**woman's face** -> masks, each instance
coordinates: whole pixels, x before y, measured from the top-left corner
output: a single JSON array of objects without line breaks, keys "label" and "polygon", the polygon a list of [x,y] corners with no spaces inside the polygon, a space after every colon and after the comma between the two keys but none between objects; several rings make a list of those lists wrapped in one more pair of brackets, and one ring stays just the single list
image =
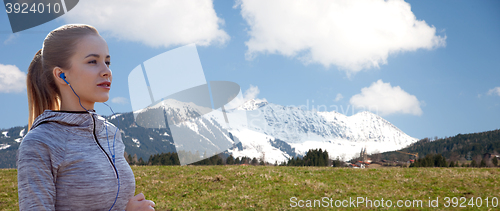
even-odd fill
[{"label": "woman's face", "polygon": [[101,36],[97,35],[88,35],[79,40],[75,54],[71,58],[71,68],[65,74],[67,78],[66,78],[80,98],[83,105],[92,106],[96,102],[104,102],[108,100],[112,79],[112,74],[109,68],[110,62],[110,57],[107,44]]}]

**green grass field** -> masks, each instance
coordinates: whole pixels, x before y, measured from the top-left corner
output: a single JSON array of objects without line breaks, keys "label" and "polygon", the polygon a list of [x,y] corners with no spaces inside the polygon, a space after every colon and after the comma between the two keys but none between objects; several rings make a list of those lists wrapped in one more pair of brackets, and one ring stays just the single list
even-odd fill
[{"label": "green grass field", "polygon": [[[353,206],[349,201],[351,197],[358,209],[366,209],[366,201],[359,204],[361,197],[372,202],[371,206],[376,208],[378,200],[379,209],[398,210],[457,210],[453,205],[466,206],[465,210],[500,210],[500,204],[500,168],[394,168],[360,169],[316,167],[235,166],[132,166],[136,179],[136,193],[144,193],[147,199],[155,201],[157,210],[210,210],[214,209],[231,210],[281,210],[296,209],[301,204],[306,209],[325,209],[338,210],[336,203],[344,210],[343,206]],[[0,173],[0,210],[18,210],[17,199],[17,171],[13,169],[2,169]],[[437,208],[429,207],[429,198],[434,201],[438,196]],[[444,197],[450,197],[448,209],[444,206],[448,204]],[[307,200],[316,207],[308,208]],[[387,209],[388,199],[392,203],[392,207]],[[421,201],[420,208],[411,208],[417,204]],[[402,200],[400,204],[401,208],[397,207],[398,200]],[[405,207],[405,201],[411,207]],[[384,208],[380,205],[383,199]],[[342,206],[342,200],[346,200]],[[482,205],[478,208],[480,201]]]}]

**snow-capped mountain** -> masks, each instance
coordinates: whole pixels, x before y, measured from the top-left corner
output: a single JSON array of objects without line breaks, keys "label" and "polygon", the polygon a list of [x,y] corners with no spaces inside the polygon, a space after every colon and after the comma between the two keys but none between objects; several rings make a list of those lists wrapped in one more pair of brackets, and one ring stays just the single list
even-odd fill
[{"label": "snow-capped mountain", "polygon": [[[186,103],[169,99],[149,108],[136,112],[138,125],[145,127],[149,125],[157,126],[163,124],[169,127],[173,142],[178,152],[187,150],[193,154],[202,154],[212,155],[226,150],[235,157],[263,158],[270,163],[287,161],[290,157],[303,156],[310,149],[321,148],[328,151],[332,159],[337,157],[345,159],[353,158],[363,148],[367,148],[368,153],[390,151],[403,148],[418,140],[409,136],[381,117],[369,112],[361,112],[351,116],[347,116],[337,112],[321,112],[305,110],[295,107],[290,107],[278,105],[259,99],[251,99],[237,107],[225,110],[225,116],[221,109],[213,110],[190,102]],[[200,156],[180,162],[185,164],[202,159]],[[142,114],[146,123],[141,124],[139,119]],[[159,119],[165,123],[160,123],[153,119]],[[186,154],[179,157],[191,157]]]},{"label": "snow-capped mountain", "polygon": [[[332,158],[340,157],[346,159],[350,159],[366,147],[369,153],[390,151],[400,149],[419,140],[409,136],[381,117],[366,111],[350,116],[346,116],[337,112],[322,112],[303,110],[296,107],[289,107],[273,104],[264,100],[252,99],[235,109],[227,111],[229,115],[233,112],[246,111],[247,121],[225,129],[240,139],[242,147],[228,151],[236,157],[246,156],[260,158],[265,157],[266,161],[272,163],[276,161],[280,162],[297,155],[302,156],[310,149],[322,148],[327,150]],[[211,116],[219,122],[223,121],[221,117]]]}]

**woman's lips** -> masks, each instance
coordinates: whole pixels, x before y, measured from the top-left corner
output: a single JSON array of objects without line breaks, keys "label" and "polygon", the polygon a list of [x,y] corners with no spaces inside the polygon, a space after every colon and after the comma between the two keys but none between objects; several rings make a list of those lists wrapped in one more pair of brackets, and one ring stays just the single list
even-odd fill
[{"label": "woman's lips", "polygon": [[100,83],[96,86],[103,88],[104,88],[109,90],[111,85],[111,82],[106,81],[104,82]]}]

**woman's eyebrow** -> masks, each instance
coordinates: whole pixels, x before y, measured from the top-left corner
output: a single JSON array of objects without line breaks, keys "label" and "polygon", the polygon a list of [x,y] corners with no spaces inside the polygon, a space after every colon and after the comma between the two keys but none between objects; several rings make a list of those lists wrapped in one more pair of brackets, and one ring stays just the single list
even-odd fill
[{"label": "woman's eyebrow", "polygon": [[[96,54],[90,54],[88,55],[84,58],[93,57],[100,58],[100,55]],[[110,58],[110,55],[107,55],[106,58]]]}]

